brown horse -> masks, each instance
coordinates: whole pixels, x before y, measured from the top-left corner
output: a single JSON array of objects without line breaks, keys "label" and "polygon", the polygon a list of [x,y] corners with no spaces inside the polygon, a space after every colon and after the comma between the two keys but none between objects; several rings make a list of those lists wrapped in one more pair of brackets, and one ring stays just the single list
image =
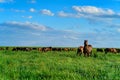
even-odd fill
[{"label": "brown horse", "polygon": [[109,51],[110,52],[116,54],[117,52],[118,51],[114,48],[107,48],[105,49],[104,50],[106,55]]},{"label": "brown horse", "polygon": [[83,50],[84,56],[90,56],[92,53],[92,45],[88,45],[88,41],[86,39],[84,42],[84,49]]},{"label": "brown horse", "polygon": [[42,50],[43,52],[52,51],[52,47],[43,47]]},{"label": "brown horse", "polygon": [[83,54],[83,48],[85,47],[81,46],[79,47],[78,47],[77,51],[77,55],[79,55]]},{"label": "brown horse", "polygon": [[38,51],[42,51],[42,48],[38,48]]}]

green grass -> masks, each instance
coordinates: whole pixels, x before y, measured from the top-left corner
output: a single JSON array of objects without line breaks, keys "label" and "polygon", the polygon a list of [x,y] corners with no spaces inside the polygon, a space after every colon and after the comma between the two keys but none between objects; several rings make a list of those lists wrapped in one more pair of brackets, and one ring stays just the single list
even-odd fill
[{"label": "green grass", "polygon": [[44,53],[36,51],[32,51],[28,52],[22,51],[0,51],[0,80],[120,80],[120,54],[115,54],[109,53],[106,55],[103,53],[96,53],[94,48],[93,54],[94,53],[91,57],[77,56],[75,51],[65,52],[46,52]]}]

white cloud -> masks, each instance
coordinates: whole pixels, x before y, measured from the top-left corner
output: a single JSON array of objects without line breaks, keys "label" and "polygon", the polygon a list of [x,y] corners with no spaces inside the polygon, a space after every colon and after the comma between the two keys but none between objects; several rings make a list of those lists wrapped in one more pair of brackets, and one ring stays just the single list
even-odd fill
[{"label": "white cloud", "polygon": [[110,15],[112,15],[116,13],[110,9],[104,9],[93,6],[72,6],[73,9],[80,13],[87,14],[99,15],[103,14]]},{"label": "white cloud", "polygon": [[16,12],[27,12],[25,10],[21,10],[15,9],[11,9],[11,11]]},{"label": "white cloud", "polygon": [[41,24],[34,23],[28,22],[24,22],[26,23],[13,21],[11,22],[6,22],[0,25],[5,26],[17,27],[21,28],[32,29],[36,30],[45,31],[52,29],[48,27]]},{"label": "white cloud", "polygon": [[78,18],[84,16],[81,14],[76,14],[78,15],[71,13],[65,13],[64,11],[60,11],[59,13],[58,11],[58,16],[65,17],[73,17]]},{"label": "white cloud", "polygon": [[13,2],[13,0],[0,0],[0,4],[1,3]]},{"label": "white cloud", "polygon": [[36,10],[34,8],[30,8],[29,12],[30,11],[31,12],[35,12]]},{"label": "white cloud", "polygon": [[57,13],[59,14],[58,15],[62,17],[66,17],[70,15],[64,12],[65,11],[61,11]]},{"label": "white cloud", "polygon": [[41,10],[41,13],[45,15],[52,16],[54,16],[54,12],[53,14],[50,10],[46,9],[42,9],[44,10]]},{"label": "white cloud", "polygon": [[58,16],[63,17],[69,17],[80,18],[84,18],[89,20],[93,19],[91,20],[98,20],[96,21],[108,19],[105,21],[113,19],[120,18],[120,13],[117,13],[115,12],[111,9],[105,8],[101,8],[93,6],[72,6],[72,9],[76,12],[67,13],[64,11],[62,11],[58,12]]},{"label": "white cloud", "polygon": [[33,16],[28,16],[29,19],[33,18]]},{"label": "white cloud", "polygon": [[80,38],[70,35],[69,36],[67,35],[68,36],[65,35],[62,37],[66,39],[78,40]]},{"label": "white cloud", "polygon": [[38,33],[30,33],[33,35],[40,36],[42,34]]},{"label": "white cloud", "polygon": [[34,17],[32,16],[22,16],[22,18],[26,18],[31,19]]},{"label": "white cloud", "polygon": [[62,17],[66,17],[71,16],[72,18],[73,14],[69,13],[65,13],[64,11],[60,11],[59,13],[58,11],[58,15]]}]

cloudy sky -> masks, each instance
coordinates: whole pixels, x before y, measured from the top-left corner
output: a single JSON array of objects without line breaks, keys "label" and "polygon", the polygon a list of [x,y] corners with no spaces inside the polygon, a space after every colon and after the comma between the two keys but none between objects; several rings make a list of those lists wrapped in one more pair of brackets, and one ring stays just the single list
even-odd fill
[{"label": "cloudy sky", "polygon": [[99,0],[0,0],[0,46],[58,46],[77,47],[83,44],[84,40],[88,40],[90,45],[91,44],[95,47],[120,47],[120,0],[103,0],[105,1]]}]

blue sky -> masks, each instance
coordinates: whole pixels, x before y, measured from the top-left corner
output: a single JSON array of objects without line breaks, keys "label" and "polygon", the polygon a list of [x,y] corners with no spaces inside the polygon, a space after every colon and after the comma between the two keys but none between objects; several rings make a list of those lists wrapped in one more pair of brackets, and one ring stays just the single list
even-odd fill
[{"label": "blue sky", "polygon": [[103,0],[105,1],[97,0],[47,0],[0,0],[0,38],[1,36],[0,42],[0,46],[60,46],[77,47],[81,45],[83,45],[83,41],[86,39],[90,41],[88,42],[94,46],[92,47],[120,47],[120,9],[119,4],[120,6],[120,0]]}]

